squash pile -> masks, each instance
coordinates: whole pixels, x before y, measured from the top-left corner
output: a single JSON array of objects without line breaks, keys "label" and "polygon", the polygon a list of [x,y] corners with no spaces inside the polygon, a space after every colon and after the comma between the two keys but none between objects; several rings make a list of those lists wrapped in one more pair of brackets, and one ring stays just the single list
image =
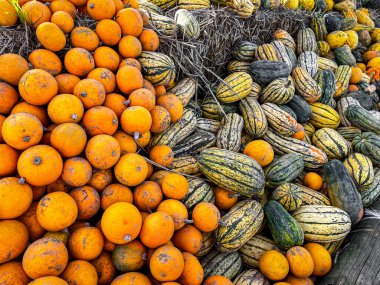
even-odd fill
[{"label": "squash pile", "polygon": [[[192,78],[177,79],[175,63],[169,56],[158,52],[160,38],[153,27],[174,33],[178,30],[191,40],[200,34],[199,26],[192,25],[191,2],[181,1],[174,20],[151,11],[172,7],[177,1],[160,8],[151,3],[115,0],[55,0],[48,4],[36,1],[16,1],[0,0],[0,25],[15,25],[20,18],[33,28],[41,47],[30,52],[26,59],[16,54],[0,54],[0,284],[55,284],[216,285],[271,284],[284,285],[313,284],[316,278],[327,274],[332,266],[331,257],[339,248],[351,230],[363,217],[365,207],[371,206],[380,196],[380,117],[377,90],[380,67],[379,33],[366,8],[355,9],[349,1],[337,2],[333,8],[342,12],[313,16],[309,26],[298,31],[295,39],[285,30],[275,31],[272,42],[259,45],[248,41],[238,43],[223,80],[205,98],[197,97],[198,82]],[[75,18],[79,10],[97,21],[94,29],[79,25]],[[154,26],[154,19],[160,19],[162,26]],[[245,6],[237,1],[226,5]]]}]

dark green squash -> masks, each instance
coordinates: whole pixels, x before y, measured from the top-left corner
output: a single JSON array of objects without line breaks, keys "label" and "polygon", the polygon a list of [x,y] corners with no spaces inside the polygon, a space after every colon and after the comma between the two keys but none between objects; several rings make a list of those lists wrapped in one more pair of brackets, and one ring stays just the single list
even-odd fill
[{"label": "dark green squash", "polygon": [[322,92],[322,96],[319,98],[318,102],[320,102],[324,104],[328,104],[332,101],[333,97],[334,94],[336,90],[335,81],[335,76],[333,72],[329,70],[320,70],[322,71],[318,72],[315,78],[316,81],[320,87]]},{"label": "dark green squash", "polygon": [[294,246],[302,245],[304,241],[304,235],[303,231],[301,227],[293,217],[287,212],[283,206],[274,200],[269,200],[266,204],[264,208],[264,212],[267,219],[267,223],[274,241],[277,246],[281,249],[286,250]]},{"label": "dark green squash", "polygon": [[357,224],[361,219],[364,213],[360,195],[356,188],[355,184],[349,173],[344,165],[341,161],[337,160],[331,160],[325,165],[324,170],[324,179],[326,183],[330,200],[332,205],[341,209],[345,211],[350,217],[352,224]]},{"label": "dark green squash", "polygon": [[266,84],[271,82],[276,79],[281,78],[287,78],[290,74],[290,69],[287,63],[283,62],[275,61],[259,60],[261,61],[254,61],[250,67],[250,71],[253,81],[262,84]]},{"label": "dark green squash", "polygon": [[294,95],[293,97],[285,106],[289,107],[295,113],[297,117],[297,121],[302,124],[307,122],[310,119],[312,112],[310,105],[301,97],[298,95]]},{"label": "dark green squash", "polygon": [[356,59],[352,53],[350,48],[348,45],[344,45],[344,46],[338,48],[334,50],[335,59],[339,65],[347,65],[353,67],[357,66],[356,65]]},{"label": "dark green squash", "polygon": [[380,136],[370,132],[365,132],[363,133],[358,135],[354,137],[352,141],[352,145],[355,151],[363,154],[367,156],[371,159],[374,164],[376,164],[380,165]]}]

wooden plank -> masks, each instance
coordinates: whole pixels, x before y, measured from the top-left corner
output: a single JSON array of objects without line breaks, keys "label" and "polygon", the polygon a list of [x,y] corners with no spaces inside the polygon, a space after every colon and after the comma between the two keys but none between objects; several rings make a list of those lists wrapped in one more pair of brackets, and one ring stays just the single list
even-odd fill
[{"label": "wooden plank", "polygon": [[[346,239],[341,249],[336,258],[337,263],[333,265],[333,268],[328,275],[318,280],[317,280],[316,284],[321,285],[380,285],[380,220],[366,215],[364,219],[356,226]],[[380,201],[379,201],[370,208],[380,213]]]}]

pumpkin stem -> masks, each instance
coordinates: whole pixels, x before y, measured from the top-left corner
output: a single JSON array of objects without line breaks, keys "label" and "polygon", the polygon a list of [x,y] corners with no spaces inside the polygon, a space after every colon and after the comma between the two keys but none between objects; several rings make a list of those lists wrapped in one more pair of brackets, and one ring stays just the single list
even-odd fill
[{"label": "pumpkin stem", "polygon": [[39,157],[35,157],[33,160],[33,164],[37,165],[37,166],[41,164],[42,163],[42,159]]},{"label": "pumpkin stem", "polygon": [[182,220],[187,224],[193,224],[193,220],[186,219]]},{"label": "pumpkin stem", "polygon": [[72,114],[71,117],[71,119],[76,120],[78,119],[78,115],[76,114]]},{"label": "pumpkin stem", "polygon": [[131,235],[127,234],[128,235],[125,235],[123,239],[128,242],[131,241]]},{"label": "pumpkin stem", "polygon": [[124,100],[123,105],[128,106],[130,104],[130,100],[129,99],[125,101]]},{"label": "pumpkin stem", "polygon": [[49,128],[43,127],[43,131],[45,132],[49,132],[51,130],[47,129]]},{"label": "pumpkin stem", "polygon": [[134,136],[133,134],[134,140],[136,140],[137,141],[140,137],[140,133],[138,132],[134,132]]},{"label": "pumpkin stem", "polygon": [[228,194],[228,198],[233,198],[238,197],[241,195],[237,193],[230,193],[232,194]]},{"label": "pumpkin stem", "polygon": [[24,142],[29,142],[31,138],[30,136],[24,136],[24,139],[23,137]]},{"label": "pumpkin stem", "polygon": [[18,181],[19,184],[21,185],[25,184],[26,181],[24,177],[20,177]]}]

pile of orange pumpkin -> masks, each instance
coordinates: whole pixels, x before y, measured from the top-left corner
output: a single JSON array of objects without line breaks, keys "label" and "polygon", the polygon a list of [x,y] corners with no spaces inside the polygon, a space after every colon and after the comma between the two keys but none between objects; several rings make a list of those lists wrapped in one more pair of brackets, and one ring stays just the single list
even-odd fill
[{"label": "pile of orange pumpkin", "polygon": [[[55,0],[49,4],[33,1],[19,1],[26,20],[34,29],[42,48],[32,51],[27,59],[15,54],[0,55],[0,222],[0,284],[74,284],[78,285],[107,284],[149,284],[153,283],[193,285],[203,283],[203,269],[195,255],[202,245],[202,231],[213,231],[218,225],[220,215],[216,205],[202,202],[195,207],[190,222],[188,211],[181,201],[188,191],[188,180],[180,174],[157,171],[149,161],[164,166],[171,165],[174,156],[170,147],[164,145],[153,148],[147,158],[139,154],[149,144],[151,133],[161,133],[181,118],[183,111],[182,103],[176,96],[167,94],[164,86],[154,86],[142,76],[140,63],[136,59],[143,51],[155,51],[159,45],[158,35],[152,29],[144,28],[146,21],[145,14],[135,8],[124,8],[125,4],[136,8],[137,3],[98,0],[82,1]],[[19,20],[16,11],[8,0],[1,0],[0,25],[14,25]],[[75,25],[74,19],[78,10],[99,21],[95,30]]]}]

